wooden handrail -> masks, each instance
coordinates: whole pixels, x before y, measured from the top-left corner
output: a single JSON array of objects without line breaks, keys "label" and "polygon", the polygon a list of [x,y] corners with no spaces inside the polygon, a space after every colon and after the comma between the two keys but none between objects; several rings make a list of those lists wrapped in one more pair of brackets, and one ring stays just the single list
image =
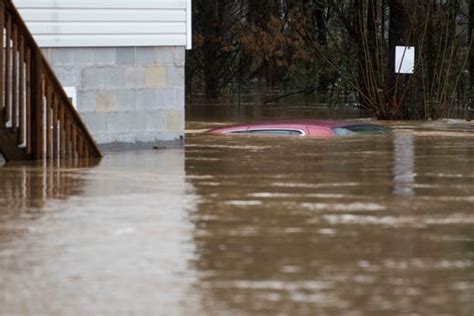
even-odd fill
[{"label": "wooden handrail", "polygon": [[0,0],[0,27],[4,34],[0,38],[0,61],[0,118],[1,132],[11,134],[0,138],[0,150],[7,160],[18,160],[18,156],[30,160],[53,159],[89,158],[101,158],[102,154],[78,113],[75,109],[70,100],[16,8],[11,0]]}]

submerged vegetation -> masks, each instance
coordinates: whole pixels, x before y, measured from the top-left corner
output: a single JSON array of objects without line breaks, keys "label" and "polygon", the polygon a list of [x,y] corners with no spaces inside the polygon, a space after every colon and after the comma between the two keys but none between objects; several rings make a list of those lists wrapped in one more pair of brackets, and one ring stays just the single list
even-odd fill
[{"label": "submerged vegetation", "polygon": [[[359,106],[381,119],[436,119],[449,116],[454,106],[468,108],[474,94],[474,55],[471,37],[474,24],[474,1],[463,0],[271,0],[196,0],[193,4],[194,15],[195,47],[189,54],[187,73],[188,86],[195,91],[203,91],[209,97],[213,98],[226,93],[234,93],[241,89],[250,90],[278,90],[282,96],[296,93],[325,95],[339,98],[349,95],[356,97]],[[414,74],[395,74],[395,46],[414,46],[416,50]]]}]

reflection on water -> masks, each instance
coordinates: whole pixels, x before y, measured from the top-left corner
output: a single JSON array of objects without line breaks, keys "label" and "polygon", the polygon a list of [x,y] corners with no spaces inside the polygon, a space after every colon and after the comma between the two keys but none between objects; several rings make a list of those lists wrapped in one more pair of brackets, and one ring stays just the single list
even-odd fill
[{"label": "reflection on water", "polygon": [[[214,314],[351,315],[410,314],[431,315],[437,314],[468,315],[474,314],[474,212],[473,125],[464,123],[407,124],[394,122],[395,133],[389,136],[352,137],[326,140],[287,138],[239,138],[192,135],[188,140],[186,155],[186,171],[199,199],[198,207],[192,216],[195,227],[194,239],[197,249],[195,267],[200,273],[199,289],[202,305]],[[191,129],[200,129],[201,124],[194,124]]]},{"label": "reflection on water", "polygon": [[112,153],[98,166],[68,166],[54,167],[14,166],[8,165],[0,170],[0,315],[76,315],[133,314],[144,315],[161,314],[166,315],[187,313],[187,308],[192,302],[187,293],[195,277],[187,265],[194,251],[191,239],[192,226],[186,218],[186,210],[194,205],[194,196],[185,181],[183,150],[160,152]]},{"label": "reflection on water", "polygon": [[411,134],[400,134],[396,133],[394,137],[394,147],[395,164],[394,169],[395,179],[394,177],[395,186],[394,193],[399,195],[412,196],[414,195],[415,174],[415,159],[414,136]]},{"label": "reflection on water", "polygon": [[[0,169],[0,315],[105,315],[406,315],[472,315],[474,311],[474,213],[473,124],[457,121],[428,123],[390,123],[395,130],[394,134],[331,139],[219,137],[197,133],[188,135],[186,148],[182,150],[111,153],[98,165],[25,166],[8,164]],[[217,122],[189,122],[188,129],[194,131],[214,126]]]}]

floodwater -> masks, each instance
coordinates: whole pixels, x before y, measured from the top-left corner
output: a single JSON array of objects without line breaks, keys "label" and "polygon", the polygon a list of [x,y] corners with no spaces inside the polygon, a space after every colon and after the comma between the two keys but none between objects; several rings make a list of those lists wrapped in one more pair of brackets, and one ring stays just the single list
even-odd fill
[{"label": "floodwater", "polygon": [[223,111],[219,115],[206,117],[199,108],[190,115],[185,149],[110,153],[100,162],[63,163],[59,165],[8,164],[0,168],[0,315],[474,315],[474,123],[460,121],[383,123],[394,128],[393,135],[362,136],[331,139],[220,137],[205,135],[199,131],[225,122],[270,115],[264,110]]}]

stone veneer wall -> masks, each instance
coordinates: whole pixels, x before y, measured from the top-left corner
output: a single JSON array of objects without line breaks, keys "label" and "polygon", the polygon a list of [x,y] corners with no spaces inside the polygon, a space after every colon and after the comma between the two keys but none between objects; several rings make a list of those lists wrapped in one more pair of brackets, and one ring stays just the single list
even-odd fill
[{"label": "stone veneer wall", "polygon": [[77,91],[77,109],[99,145],[145,144],[178,141],[184,137],[184,83],[185,47],[145,47],[127,48],[45,48],[44,53],[64,87],[75,87]]}]

